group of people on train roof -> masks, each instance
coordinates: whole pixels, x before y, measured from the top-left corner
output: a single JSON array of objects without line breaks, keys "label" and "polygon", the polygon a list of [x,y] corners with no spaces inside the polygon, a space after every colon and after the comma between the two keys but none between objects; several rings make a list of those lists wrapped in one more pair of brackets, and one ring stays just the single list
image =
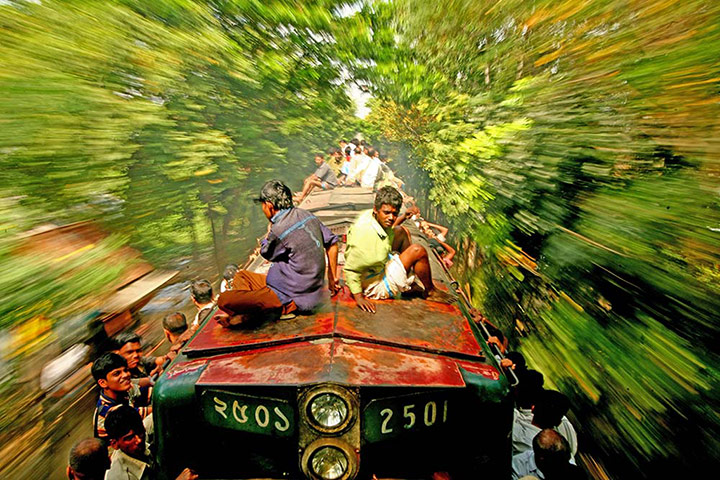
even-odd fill
[{"label": "group of people on train roof", "polygon": [[[427,250],[412,240],[408,230],[400,224],[420,212],[401,190],[402,183],[383,162],[383,157],[373,148],[355,140],[340,143],[342,150],[332,149],[329,164],[321,154],[316,155],[317,171],[305,181],[302,192],[294,198],[289,187],[279,180],[270,180],[264,184],[256,200],[269,222],[268,234],[261,240],[260,254],[272,264],[266,275],[238,268],[234,263],[225,268],[219,295],[214,296],[211,282],[197,279],[191,286],[191,299],[198,312],[190,322],[181,311],[170,313],[163,319],[163,330],[171,347],[168,354],[155,358],[142,357],[141,337],[133,333],[120,334],[113,339],[112,351],[102,355],[93,363],[91,372],[101,392],[93,418],[94,438],[78,442],[71,452],[68,470],[68,478],[116,480],[130,478],[155,479],[154,463],[148,447],[148,438],[153,435],[152,414],[152,379],[176,356],[183,345],[214,311],[213,320],[225,327],[250,326],[258,319],[290,319],[301,313],[312,312],[328,295],[336,295],[341,288],[337,274],[339,237],[331,232],[317,217],[296,205],[315,188],[327,189],[342,185],[368,186],[376,190],[373,208],[361,213],[347,235],[344,270],[346,283],[359,308],[366,312],[375,313],[376,307],[373,300],[394,298],[411,290],[428,299],[447,302],[448,295],[435,289]],[[199,478],[191,469],[184,469],[176,479],[189,480]],[[405,200],[407,213],[399,214]],[[108,462],[108,445],[114,450]]]},{"label": "group of people on train roof", "polygon": [[309,212],[294,205],[300,202],[315,188],[330,189],[340,185],[377,186],[373,208],[361,213],[348,232],[344,267],[345,281],[359,309],[375,314],[376,307],[372,300],[393,298],[412,289],[431,299],[446,301],[449,296],[434,287],[427,249],[413,242],[407,229],[397,224],[404,196],[394,185],[378,186],[380,178],[398,178],[393,175],[380,177],[383,163],[379,152],[372,147],[355,144],[355,140],[344,148],[348,154],[342,162],[339,179],[321,153],[315,156],[317,171],[305,180],[302,192],[293,199],[289,186],[278,180],[271,180],[264,185],[257,200],[270,223],[268,235],[261,240],[260,255],[272,263],[267,275],[242,270],[236,272],[232,281],[232,289],[222,292],[217,299],[216,320],[225,326],[240,325],[272,313],[284,319],[303,312],[311,312],[323,299],[324,276],[327,271],[327,287],[333,296],[341,289],[337,275],[338,237]]}]

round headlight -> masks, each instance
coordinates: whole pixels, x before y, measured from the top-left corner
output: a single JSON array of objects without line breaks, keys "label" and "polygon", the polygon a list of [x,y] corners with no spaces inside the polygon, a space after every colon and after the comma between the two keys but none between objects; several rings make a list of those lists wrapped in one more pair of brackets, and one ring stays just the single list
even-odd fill
[{"label": "round headlight", "polygon": [[311,457],[311,467],[314,474],[325,480],[336,480],[342,477],[347,471],[349,463],[345,453],[341,450],[332,446],[327,446],[318,449]]},{"label": "round headlight", "polygon": [[309,412],[313,420],[320,426],[328,429],[332,429],[338,427],[344,423],[348,415],[348,407],[346,402],[340,397],[332,393],[323,393],[313,398],[309,405]]}]

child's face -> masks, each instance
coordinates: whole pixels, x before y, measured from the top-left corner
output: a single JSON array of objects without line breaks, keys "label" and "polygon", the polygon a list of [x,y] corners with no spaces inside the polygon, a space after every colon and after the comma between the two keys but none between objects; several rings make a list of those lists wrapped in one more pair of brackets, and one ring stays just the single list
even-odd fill
[{"label": "child's face", "polygon": [[105,378],[97,381],[101,388],[110,390],[116,392],[126,392],[131,389],[130,373],[126,367],[119,367],[109,372]]}]

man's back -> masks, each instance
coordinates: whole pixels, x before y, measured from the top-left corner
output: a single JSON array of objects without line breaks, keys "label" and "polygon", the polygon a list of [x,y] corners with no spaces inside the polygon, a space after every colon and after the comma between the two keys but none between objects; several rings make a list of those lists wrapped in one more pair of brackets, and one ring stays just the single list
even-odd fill
[{"label": "man's back", "polygon": [[369,160],[366,168],[360,180],[362,186],[368,188],[373,188],[377,180],[380,173],[382,167],[382,163],[379,158],[374,157]]},{"label": "man's back", "polygon": [[267,284],[278,296],[283,304],[294,301],[299,310],[311,310],[321,301],[323,280],[326,267],[325,248],[337,242],[337,237],[333,234],[311,213],[298,208],[280,210],[271,220],[273,225],[261,249],[262,257],[274,262],[267,275]]},{"label": "man's back", "polygon": [[337,186],[338,181],[336,175],[330,167],[327,162],[324,162],[320,165],[319,165],[314,174],[316,176],[329,187],[333,187]]}]

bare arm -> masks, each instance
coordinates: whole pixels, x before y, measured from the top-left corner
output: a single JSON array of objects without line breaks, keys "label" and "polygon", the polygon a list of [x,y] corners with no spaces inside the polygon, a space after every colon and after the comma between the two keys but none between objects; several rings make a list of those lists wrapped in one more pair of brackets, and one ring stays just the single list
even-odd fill
[{"label": "bare arm", "polygon": [[419,215],[420,213],[419,208],[414,205],[406,209],[404,213],[398,216],[393,224],[394,227],[400,225],[409,218],[414,215]]},{"label": "bare arm", "polygon": [[443,259],[451,261],[455,255],[456,251],[453,247],[448,244],[444,242],[441,242],[438,240],[441,246],[445,249],[447,253],[443,255]]},{"label": "bare arm", "polygon": [[337,242],[326,248],[328,260],[328,272],[327,270],[328,287],[331,293],[331,295],[335,295],[339,290],[338,279],[336,278],[337,270],[338,248],[338,244]]},{"label": "bare arm", "polygon": [[447,238],[448,231],[449,231],[447,227],[429,222],[424,222],[430,227],[434,228],[438,230],[440,234]]}]

